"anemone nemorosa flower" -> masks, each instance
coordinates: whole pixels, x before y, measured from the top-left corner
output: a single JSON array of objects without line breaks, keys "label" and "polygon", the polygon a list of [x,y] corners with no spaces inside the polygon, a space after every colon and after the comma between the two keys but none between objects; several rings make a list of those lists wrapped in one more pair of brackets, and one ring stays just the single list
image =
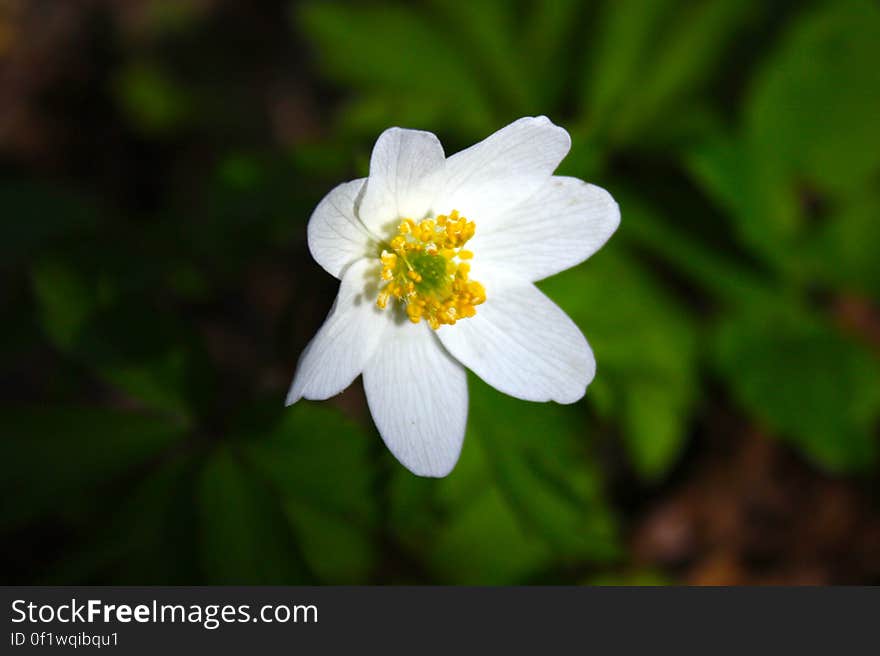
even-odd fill
[{"label": "anemone nemorosa flower", "polygon": [[570,318],[532,283],[583,262],[604,244],[620,223],[619,207],[605,190],[574,178],[551,175],[571,147],[568,133],[544,117],[523,117],[479,143],[448,158],[434,133],[392,127],[381,134],[372,152],[368,177],[337,185],[317,206],[308,223],[308,245],[315,260],[342,283],[327,319],[301,355],[287,400],[289,406],[301,398],[323,400],[342,392],[361,373],[370,411],[384,442],[401,463],[417,475],[441,477],[449,474],[459,457],[467,420],[468,396],[465,366],[497,390],[522,400],[572,403],[582,398],[595,373],[595,361],[587,341]]}]

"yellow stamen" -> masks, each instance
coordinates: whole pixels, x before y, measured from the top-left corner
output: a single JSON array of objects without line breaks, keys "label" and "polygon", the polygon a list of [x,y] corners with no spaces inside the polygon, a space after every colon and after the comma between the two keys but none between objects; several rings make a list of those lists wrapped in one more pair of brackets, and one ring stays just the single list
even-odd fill
[{"label": "yellow stamen", "polygon": [[451,325],[462,319],[475,316],[476,306],[486,301],[485,288],[479,282],[469,279],[470,263],[463,260],[473,260],[473,252],[462,248],[475,234],[476,225],[454,210],[448,215],[441,215],[416,222],[408,218],[401,218],[397,232],[388,243],[391,250],[383,250],[379,258],[381,263],[380,278],[386,283],[379,293],[376,301],[379,308],[385,309],[390,298],[397,299],[405,308],[407,316],[411,322],[418,323],[424,318],[435,331],[442,325]]}]

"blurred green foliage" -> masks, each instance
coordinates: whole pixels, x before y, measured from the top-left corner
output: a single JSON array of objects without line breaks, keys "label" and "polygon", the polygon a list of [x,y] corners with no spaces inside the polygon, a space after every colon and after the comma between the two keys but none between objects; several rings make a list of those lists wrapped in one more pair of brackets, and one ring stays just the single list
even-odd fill
[{"label": "blurred green foliage", "polygon": [[[710,395],[797,452],[819,471],[848,476],[876,476],[880,380],[878,330],[856,330],[837,310],[848,303],[876,312],[880,290],[880,120],[880,10],[874,2],[642,1],[575,2],[430,0],[422,3],[292,3],[285,28],[321,104],[318,126],[283,146],[254,136],[264,110],[236,83],[235,52],[212,31],[209,14],[152,1],[146,17],[154,47],[128,43],[109,69],[100,100],[132,139],[162,152],[172,168],[128,172],[160,200],[142,205],[17,170],[0,183],[2,265],[10,292],[2,334],[4,359],[18,363],[0,419],[0,531],[62,544],[12,556],[19,570],[6,576],[34,583],[398,583],[667,582],[658,572],[627,571],[626,518],[608,497],[608,451],[620,448],[634,484],[650,489],[673,475],[687,447],[706,429]],[[433,130],[451,153],[528,114],[546,114],[572,133],[573,149],[560,171],[607,187],[622,206],[622,229],[594,259],[540,284],[579,324],[595,350],[599,372],[584,401],[572,406],[534,405],[504,397],[472,377],[469,428],[459,467],[442,481],[417,479],[386,453],[355,392],[343,403],[282,405],[299,351],[331,303],[335,285],[306,255],[305,224],[312,207],[333,184],[365,173],[372,140],[391,124]],[[282,309],[270,312],[272,291],[253,283],[256,264],[283,270]],[[193,139],[211,143],[210,157],[178,155]],[[235,356],[241,332],[258,345]]]}]

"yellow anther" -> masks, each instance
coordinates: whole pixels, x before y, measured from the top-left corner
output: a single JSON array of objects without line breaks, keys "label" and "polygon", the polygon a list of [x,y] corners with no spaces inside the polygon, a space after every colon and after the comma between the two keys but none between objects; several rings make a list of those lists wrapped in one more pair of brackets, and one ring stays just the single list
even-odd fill
[{"label": "yellow anther", "polygon": [[409,303],[406,309],[408,317],[412,323],[417,323],[421,320],[422,314],[424,308],[418,303]]},{"label": "yellow anther", "polygon": [[486,295],[485,289],[482,284],[476,281],[468,281],[468,291],[473,300],[474,304],[479,304],[485,301]]},{"label": "yellow anther", "polygon": [[[474,258],[473,252],[462,248],[475,234],[476,225],[454,210],[447,215],[441,215],[416,222],[408,218],[401,218],[396,233],[388,243],[391,250],[382,250],[379,257],[381,264],[380,279],[386,283],[377,296],[377,307],[384,309],[390,299],[396,298],[404,307],[410,322],[419,323],[423,318],[434,330],[443,325],[451,325],[462,319],[476,315],[475,307],[486,300],[485,289],[480,283],[469,279],[470,265],[468,261]],[[438,267],[436,258],[442,258],[443,263]]]}]

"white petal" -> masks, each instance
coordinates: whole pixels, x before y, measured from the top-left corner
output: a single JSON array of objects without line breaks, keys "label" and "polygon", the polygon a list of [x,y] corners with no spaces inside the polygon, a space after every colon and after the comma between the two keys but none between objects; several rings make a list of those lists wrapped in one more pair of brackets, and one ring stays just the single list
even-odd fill
[{"label": "white petal", "polygon": [[389,226],[402,217],[421,219],[431,208],[431,202],[441,182],[445,159],[443,148],[435,135],[429,132],[398,128],[390,128],[381,134],[374,147],[371,158],[369,176],[364,196],[359,209],[359,217],[369,229],[378,234],[386,232]]},{"label": "white petal", "polygon": [[369,233],[357,217],[356,212],[357,198],[365,183],[365,177],[338,185],[325,196],[314,210],[308,224],[308,245],[313,258],[329,273],[337,278],[341,278],[346,267],[354,261],[367,255],[371,239]]},{"label": "white petal", "polygon": [[603,189],[574,178],[553,176],[531,197],[505,213],[503,218],[486,231],[478,224],[477,233],[467,246],[477,255],[481,268],[487,266],[504,269],[533,281],[539,280],[579,264],[598,250],[616,230],[621,219],[618,206],[609,193]]},{"label": "white petal", "polygon": [[389,331],[373,358],[366,366],[363,376],[365,392],[374,421],[385,443],[397,459],[412,472],[421,476],[442,477],[447,475],[457,462],[464,437],[468,406],[466,375],[464,368],[450,357],[425,323],[414,325],[406,321]]},{"label": "white petal", "polygon": [[322,400],[338,394],[352,383],[373,355],[386,329],[391,325],[390,314],[379,310],[375,303],[378,274],[374,261],[365,258],[352,263],[345,271],[336,300],[326,320],[301,355],[286,402],[289,406],[301,398]]},{"label": "white petal", "polygon": [[567,153],[571,144],[569,134],[563,129],[556,126],[545,116],[521,118],[471,147],[452,156],[446,162],[445,183],[434,204],[435,213],[446,213],[455,209],[476,223],[478,231],[503,216],[503,212],[535,193],[550,176]]},{"label": "white petal", "polygon": [[504,393],[523,400],[571,403],[581,398],[595,374],[595,360],[586,339],[568,316],[530,282],[498,278],[485,281],[487,300],[477,308],[476,316],[458,321],[454,326],[441,326],[436,334],[452,355],[486,382]]}]

